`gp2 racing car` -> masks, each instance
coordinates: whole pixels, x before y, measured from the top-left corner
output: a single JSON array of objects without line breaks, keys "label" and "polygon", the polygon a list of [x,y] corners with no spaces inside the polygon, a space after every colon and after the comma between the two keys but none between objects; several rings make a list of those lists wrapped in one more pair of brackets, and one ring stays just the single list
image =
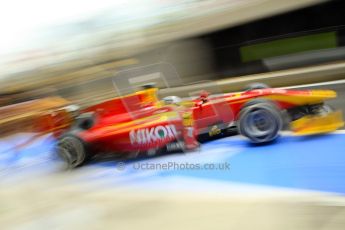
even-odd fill
[{"label": "gp2 racing car", "polygon": [[74,125],[60,137],[58,144],[58,152],[72,168],[80,165],[95,154],[111,152],[123,153],[129,156],[136,156],[142,153],[149,155],[154,155],[161,150],[188,149],[198,148],[198,139],[221,137],[229,131],[235,131],[257,144],[271,142],[277,138],[284,126],[289,126],[294,133],[301,134],[309,134],[330,132],[344,125],[341,112],[335,112],[323,102],[336,97],[336,92],[329,90],[290,90],[269,88],[262,84],[254,84],[247,90],[243,92],[211,96],[206,92],[202,92],[198,98],[190,100],[183,100],[175,96],[166,97],[160,102],[157,97],[157,88],[146,89],[133,94],[113,99],[88,108],[77,118]]}]

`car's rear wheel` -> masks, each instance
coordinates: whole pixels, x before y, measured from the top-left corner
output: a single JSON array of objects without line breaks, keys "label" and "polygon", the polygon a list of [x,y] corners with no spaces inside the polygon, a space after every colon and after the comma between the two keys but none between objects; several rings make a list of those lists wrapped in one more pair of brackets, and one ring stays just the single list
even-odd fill
[{"label": "car's rear wheel", "polygon": [[245,137],[246,137],[252,142],[257,144],[270,142],[274,140],[278,137],[279,133],[283,126],[283,121],[282,116],[280,112],[277,107],[273,104],[268,102],[260,102],[256,103],[252,103],[248,106],[246,106],[241,110],[237,124],[239,133]]},{"label": "car's rear wheel", "polygon": [[66,164],[68,168],[73,168],[77,167],[81,165],[85,162],[88,157],[86,150],[85,144],[78,138],[74,136],[65,136],[60,139],[57,146],[58,155],[63,159]]}]

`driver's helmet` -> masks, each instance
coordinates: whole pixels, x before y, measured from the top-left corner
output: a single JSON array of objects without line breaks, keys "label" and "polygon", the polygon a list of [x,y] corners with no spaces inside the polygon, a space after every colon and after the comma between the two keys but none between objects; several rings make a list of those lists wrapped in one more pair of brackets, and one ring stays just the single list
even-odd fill
[{"label": "driver's helmet", "polygon": [[80,115],[80,107],[78,105],[72,104],[70,105],[69,105],[65,107],[64,108],[67,113],[68,113],[74,118]]},{"label": "driver's helmet", "polygon": [[162,100],[164,101],[165,105],[169,105],[173,104],[177,105],[181,103],[182,101],[182,99],[180,97],[176,96],[166,96],[168,97],[164,97]]}]

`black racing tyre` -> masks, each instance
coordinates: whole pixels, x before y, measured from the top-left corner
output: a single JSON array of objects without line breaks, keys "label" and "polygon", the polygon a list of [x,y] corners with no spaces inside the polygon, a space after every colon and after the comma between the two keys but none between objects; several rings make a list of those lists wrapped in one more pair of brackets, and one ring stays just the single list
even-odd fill
[{"label": "black racing tyre", "polygon": [[237,125],[239,133],[248,139],[255,144],[266,143],[273,141],[279,136],[279,133],[283,126],[283,120],[282,115],[278,109],[273,103],[265,102],[260,102],[256,103],[253,103],[243,108],[240,113]]},{"label": "black racing tyre", "polygon": [[269,86],[263,83],[252,83],[250,84],[245,87],[245,91],[247,91],[259,89],[263,89],[270,88]]},{"label": "black racing tyre", "polygon": [[66,135],[68,136],[61,137],[59,141],[58,140],[57,151],[59,156],[64,160],[67,165],[68,168],[75,168],[83,164],[88,158],[88,157],[85,144],[79,138],[72,135]]}]

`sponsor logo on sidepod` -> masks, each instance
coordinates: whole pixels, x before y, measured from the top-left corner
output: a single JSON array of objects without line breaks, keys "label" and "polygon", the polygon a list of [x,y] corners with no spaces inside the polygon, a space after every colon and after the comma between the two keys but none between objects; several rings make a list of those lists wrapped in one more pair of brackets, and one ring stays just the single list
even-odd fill
[{"label": "sponsor logo on sidepod", "polygon": [[129,134],[131,144],[146,144],[155,142],[169,138],[175,138],[177,135],[176,127],[173,125],[160,125],[162,126],[158,126],[150,128],[140,129],[136,130],[132,130]]}]

